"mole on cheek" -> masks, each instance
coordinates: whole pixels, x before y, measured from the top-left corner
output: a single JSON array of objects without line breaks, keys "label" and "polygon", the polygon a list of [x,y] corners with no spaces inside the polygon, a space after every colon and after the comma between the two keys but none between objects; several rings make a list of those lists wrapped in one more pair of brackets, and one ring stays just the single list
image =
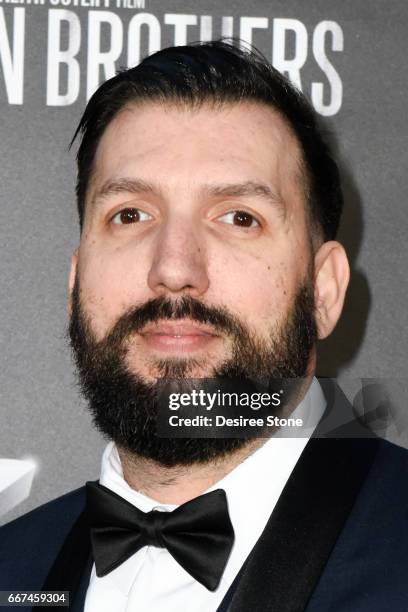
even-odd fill
[{"label": "mole on cheek", "polygon": [[285,280],[283,275],[280,275],[276,280],[276,288],[281,291],[282,291],[285,296],[287,292],[285,288]]}]

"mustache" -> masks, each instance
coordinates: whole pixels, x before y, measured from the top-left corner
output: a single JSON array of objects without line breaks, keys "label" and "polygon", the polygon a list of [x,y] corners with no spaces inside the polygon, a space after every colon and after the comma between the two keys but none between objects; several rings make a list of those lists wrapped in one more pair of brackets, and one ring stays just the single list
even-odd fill
[{"label": "mustache", "polygon": [[[237,317],[222,306],[210,306],[191,296],[186,295],[176,299],[163,296],[151,299],[142,304],[131,307],[121,315],[103,340],[99,341],[93,340],[92,344],[107,347],[119,347],[128,336],[141,331],[147,324],[165,320],[178,320],[187,318],[192,321],[212,326],[214,331],[238,338],[247,337],[248,333],[246,327]],[[80,343],[80,337],[84,337],[83,334],[79,335],[74,330],[82,329],[90,340],[93,335],[90,322],[83,316],[80,301],[80,292],[78,279],[77,278],[72,292],[73,310],[73,315],[70,322],[70,329],[74,342]]]},{"label": "mustache", "polygon": [[108,336],[110,342],[115,344],[120,343],[130,334],[141,331],[147,324],[165,320],[178,320],[187,318],[192,321],[212,326],[215,331],[235,336],[245,334],[246,330],[238,319],[223,307],[209,306],[190,296],[184,296],[176,300],[165,297],[153,298],[141,305],[132,307],[120,316]]}]

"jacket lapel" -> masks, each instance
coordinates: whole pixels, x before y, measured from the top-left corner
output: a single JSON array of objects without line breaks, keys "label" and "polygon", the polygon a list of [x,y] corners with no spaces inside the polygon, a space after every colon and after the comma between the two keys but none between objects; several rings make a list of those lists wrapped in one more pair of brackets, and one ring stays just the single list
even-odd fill
[{"label": "jacket lapel", "polygon": [[219,611],[226,609],[230,612],[300,612],[304,610],[322,573],[340,532],[348,516],[375,455],[378,441],[374,439],[327,439],[314,437],[310,440],[290,477],[261,537],[249,557],[233,594],[229,593],[230,605],[226,608],[221,604]]},{"label": "jacket lapel", "polygon": [[[66,538],[58,556],[51,569],[42,588],[43,591],[69,591],[70,595],[70,610],[73,612],[82,612],[84,608],[85,597],[89,582],[93,561],[91,553],[91,547],[89,531],[89,525],[86,514],[86,509],[80,515]],[[47,612],[50,608],[35,608]]]}]

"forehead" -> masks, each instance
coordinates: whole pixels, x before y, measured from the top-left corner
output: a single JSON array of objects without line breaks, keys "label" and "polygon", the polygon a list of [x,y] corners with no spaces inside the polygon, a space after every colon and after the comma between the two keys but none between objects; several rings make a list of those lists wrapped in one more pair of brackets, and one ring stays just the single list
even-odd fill
[{"label": "forehead", "polygon": [[126,106],[109,124],[102,136],[97,149],[87,199],[91,201],[105,182],[137,177],[146,181],[162,183],[163,189],[198,189],[201,184],[250,181],[266,181],[284,200],[302,192],[301,152],[297,139],[284,118],[277,112],[265,105],[253,102],[217,105],[209,104],[193,107],[184,104],[143,102]]}]

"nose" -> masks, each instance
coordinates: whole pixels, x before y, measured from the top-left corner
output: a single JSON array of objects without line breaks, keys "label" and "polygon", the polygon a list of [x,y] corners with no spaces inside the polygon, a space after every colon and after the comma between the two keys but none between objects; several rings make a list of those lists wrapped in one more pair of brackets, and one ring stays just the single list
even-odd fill
[{"label": "nose", "polygon": [[186,220],[175,219],[168,222],[157,235],[151,265],[148,276],[148,287],[158,296],[174,296],[189,295],[193,297],[199,297],[207,291],[209,284],[206,256],[206,251],[203,237],[194,225]]}]

